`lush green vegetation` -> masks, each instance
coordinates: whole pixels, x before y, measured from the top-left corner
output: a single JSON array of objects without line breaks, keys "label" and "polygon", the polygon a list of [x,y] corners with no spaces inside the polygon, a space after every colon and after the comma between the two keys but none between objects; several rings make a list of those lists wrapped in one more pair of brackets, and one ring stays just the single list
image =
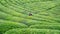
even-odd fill
[{"label": "lush green vegetation", "polygon": [[[13,29],[6,32],[4,33],[6,34],[59,34],[60,32],[59,30],[55,30],[45,29],[31,29],[27,28],[29,29]],[[14,33],[12,33],[12,32],[13,32]]]},{"label": "lush green vegetation", "polygon": [[[0,0],[0,34],[60,34],[60,0]],[[30,11],[32,14],[32,16],[29,16]]]}]

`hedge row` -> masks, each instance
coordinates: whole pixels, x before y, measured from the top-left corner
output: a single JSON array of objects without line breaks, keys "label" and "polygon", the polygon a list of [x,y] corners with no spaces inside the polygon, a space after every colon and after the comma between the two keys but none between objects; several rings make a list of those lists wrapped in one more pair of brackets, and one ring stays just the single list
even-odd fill
[{"label": "hedge row", "polygon": [[2,33],[10,29],[21,28],[27,28],[28,26],[24,24],[20,23],[18,23],[12,22],[14,23],[10,22],[12,23],[8,22],[4,22],[6,23],[0,23],[0,32],[2,32]]},{"label": "hedge row", "polygon": [[44,24],[39,24],[41,25],[38,24],[36,25],[31,25],[30,28],[34,28],[41,29],[49,29],[60,30],[60,24],[49,24],[51,25],[47,24],[48,25]]},{"label": "hedge row", "polygon": [[14,29],[7,31],[3,34],[60,34],[60,31],[59,30],[55,30],[43,29]]}]

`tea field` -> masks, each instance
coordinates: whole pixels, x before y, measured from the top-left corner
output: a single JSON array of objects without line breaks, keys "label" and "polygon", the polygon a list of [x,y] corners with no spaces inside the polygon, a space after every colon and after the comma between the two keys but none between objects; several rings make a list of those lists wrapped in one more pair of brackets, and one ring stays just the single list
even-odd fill
[{"label": "tea field", "polygon": [[[60,34],[60,0],[0,0],[0,34]],[[29,16],[30,11],[32,14],[32,16]]]}]

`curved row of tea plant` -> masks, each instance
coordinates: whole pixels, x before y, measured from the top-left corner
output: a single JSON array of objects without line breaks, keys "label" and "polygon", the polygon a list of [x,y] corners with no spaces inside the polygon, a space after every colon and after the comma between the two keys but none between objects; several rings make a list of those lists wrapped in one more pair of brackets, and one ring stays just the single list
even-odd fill
[{"label": "curved row of tea plant", "polygon": [[[60,34],[60,0],[0,0],[0,34]],[[29,12],[30,12],[34,15],[30,16],[29,16]]]}]

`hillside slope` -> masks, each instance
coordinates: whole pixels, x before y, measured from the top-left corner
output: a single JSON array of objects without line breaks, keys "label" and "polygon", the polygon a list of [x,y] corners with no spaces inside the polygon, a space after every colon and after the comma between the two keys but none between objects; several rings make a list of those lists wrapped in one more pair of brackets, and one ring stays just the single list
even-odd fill
[{"label": "hillside slope", "polygon": [[[0,0],[0,34],[60,34],[60,0]],[[30,11],[32,14],[32,16],[29,16]],[[16,30],[15,31],[15,29],[16,29]]]}]

